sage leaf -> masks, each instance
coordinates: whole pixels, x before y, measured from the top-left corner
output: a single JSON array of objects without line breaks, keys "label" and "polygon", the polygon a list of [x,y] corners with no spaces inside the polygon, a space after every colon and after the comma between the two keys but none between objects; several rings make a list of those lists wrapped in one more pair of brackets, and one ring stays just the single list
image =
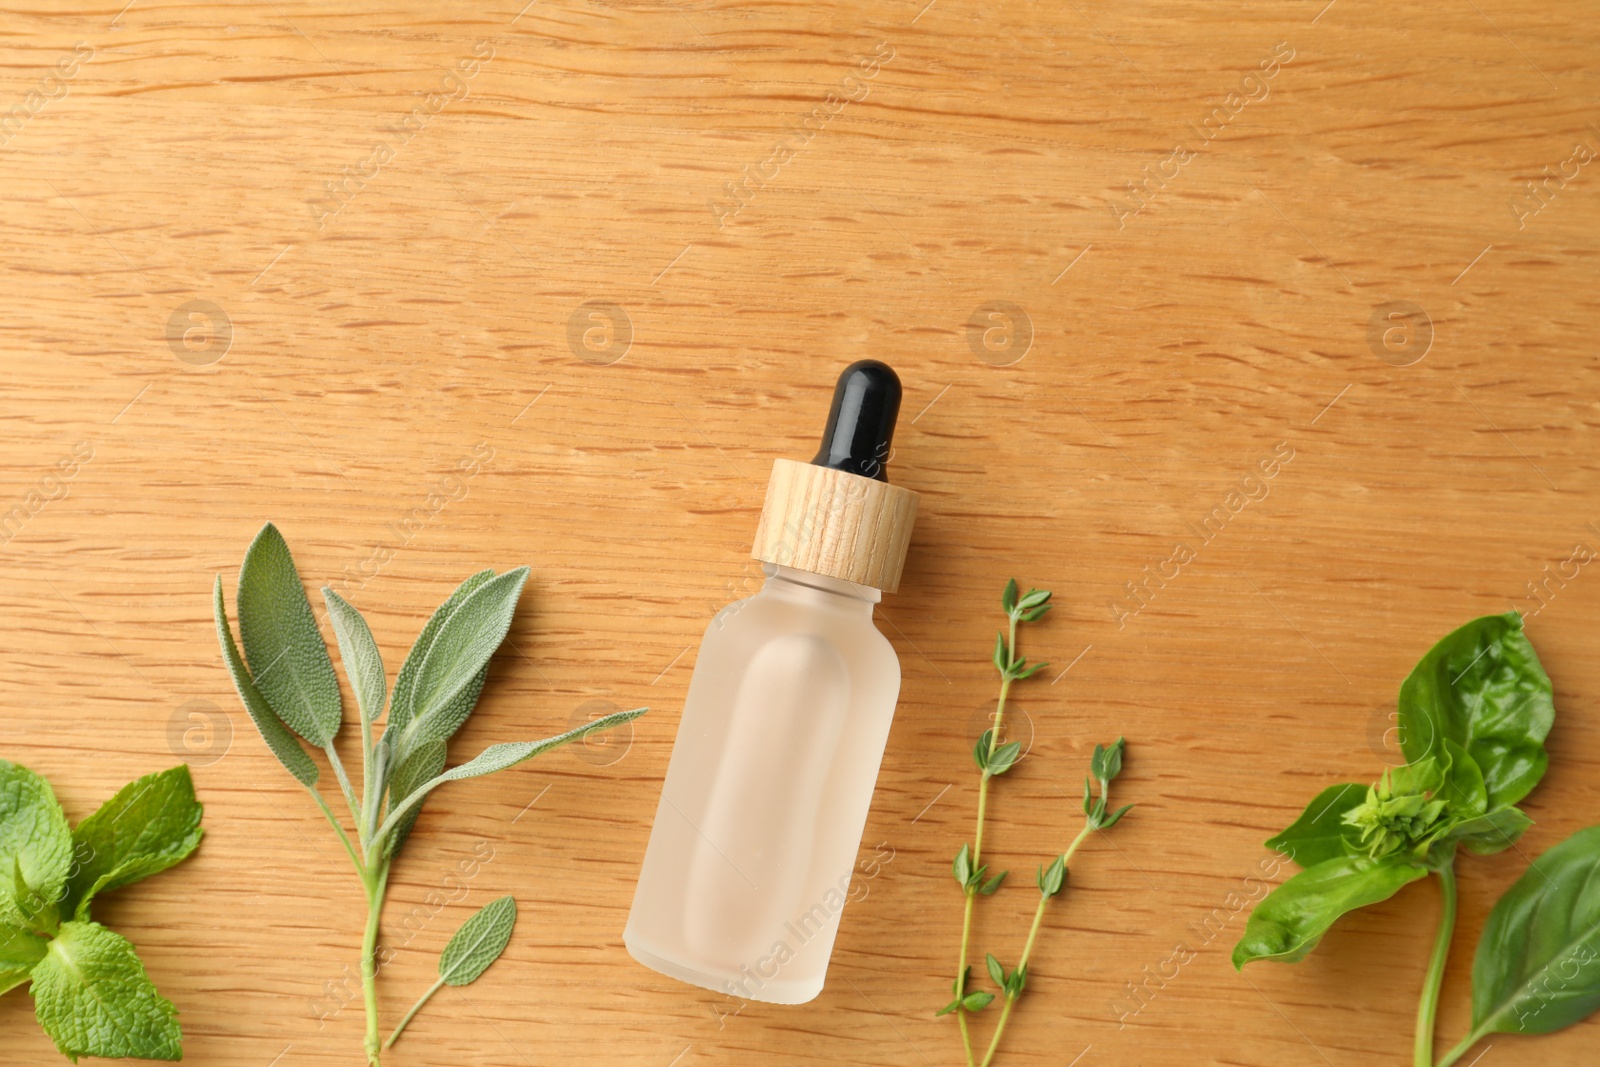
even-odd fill
[{"label": "sage leaf", "polygon": [[192,853],[201,839],[202,806],[196,799],[188,766],[182,765],[138,779],[123,788],[72,831],[76,867],[69,880],[63,910],[79,920],[88,919],[90,903],[98,893],[117,889],[172,867]]},{"label": "sage leaf", "polygon": [[1460,745],[1482,770],[1489,810],[1518,803],[1542,778],[1549,759],[1543,743],[1555,718],[1551,684],[1523,630],[1521,616],[1513,612],[1473,620],[1444,637],[1422,658],[1401,686],[1399,697],[1399,724],[1402,749],[1412,763],[1429,756],[1442,757],[1445,739]]},{"label": "sage leaf", "polygon": [[32,992],[39,1022],[61,1053],[75,1062],[82,1056],[117,1058],[129,1057],[170,1061],[181,1060],[181,1033],[174,1006],[158,993],[128,940],[95,922],[71,921],[63,924],[32,973]]},{"label": "sage leaf", "polygon": [[255,685],[236,645],[226,616],[221,577],[215,579],[213,596],[215,622],[224,659],[241,700],[263,739],[281,764],[306,788],[313,789],[319,778],[319,769]]},{"label": "sage leaf", "polygon": [[45,957],[49,940],[44,936],[16,926],[0,924],[0,995],[27,980],[34,966]]},{"label": "sage leaf", "polygon": [[401,739],[402,750],[425,740],[448,740],[471,712],[471,703],[464,706],[457,698],[482,682],[476,680],[508,633],[520,594],[529,572],[525,565],[490,579],[466,596],[441,624],[418,671],[411,696],[413,718]]},{"label": "sage leaf", "polygon": [[489,903],[464,922],[447,944],[440,957],[439,966],[440,979],[447,985],[457,987],[472,983],[503,953],[512,935],[517,916],[517,910],[514,898],[508,895]]},{"label": "sage leaf", "polygon": [[[430,741],[417,745],[394,770],[389,782],[391,810],[444,771],[447,760],[447,747],[445,741]],[[388,856],[396,855],[404,844],[423,808],[423,803],[419,802],[398,821],[387,842]]]},{"label": "sage leaf", "polygon": [[385,737],[393,745],[398,742],[403,730],[413,718],[412,692],[416,677],[440,627],[466,597],[496,574],[492,569],[485,569],[464,580],[431,616],[414,642],[398,674],[392,693]]},{"label": "sage leaf", "polygon": [[1336,920],[1348,912],[1388,899],[1409,883],[1427,876],[1426,868],[1398,861],[1394,856],[1376,861],[1365,856],[1340,856],[1307,868],[1277,887],[1254,910],[1232,956],[1235,967],[1241,969],[1248,962],[1267,959],[1294,962],[1304,958]]},{"label": "sage leaf", "polygon": [[421,803],[431,791],[444,783],[487,775],[516,765],[551,749],[578,739],[592,731],[609,728],[634,719],[645,713],[647,708],[639,708],[603,716],[572,730],[539,741],[502,743],[490,746],[473,759],[437,776],[416,790],[404,802],[392,809],[378,835],[386,838],[409,812]]},{"label": "sage leaf", "polygon": [[249,546],[240,570],[237,605],[241,642],[257,689],[283,722],[313,745],[324,748],[335,737],[341,724],[342,706],[336,676],[287,544],[275,526],[268,522]]},{"label": "sage leaf", "polygon": [[1304,869],[1346,855],[1344,815],[1366,799],[1368,787],[1357,783],[1343,783],[1326,788],[1310,802],[1297,820],[1283,831],[1265,842],[1266,847],[1283,853]]},{"label": "sage leaf", "polygon": [[1473,969],[1473,1029],[1475,1033],[1548,1033],[1573,1025],[1600,1008],[1600,828],[1583,829],[1540,856],[1494,906],[1480,938]]},{"label": "sage leaf", "polygon": [[327,586],[322,591],[347,675],[356,694],[360,713],[364,722],[370,724],[382,715],[387,695],[387,685],[382,660],[369,626],[356,608]]},{"label": "sage leaf", "polygon": [[15,926],[32,925],[36,918],[43,916],[47,924],[53,922],[53,910],[59,902],[71,869],[72,840],[66,817],[47,780],[24,767],[0,759],[0,923]]}]

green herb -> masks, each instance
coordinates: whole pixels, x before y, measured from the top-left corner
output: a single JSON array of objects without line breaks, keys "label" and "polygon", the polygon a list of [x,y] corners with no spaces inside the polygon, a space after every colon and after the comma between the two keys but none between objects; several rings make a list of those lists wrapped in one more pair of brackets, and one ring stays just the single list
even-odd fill
[{"label": "green herb", "polygon": [[202,807],[196,800],[188,768],[181,766],[131,782],[72,831],[48,781],[27,769],[0,759],[0,994],[30,980],[38,1021],[61,1053],[76,1063],[80,1056],[180,1060],[182,1035],[174,1006],[157,992],[130,942],[89,918],[95,897],[158,873],[185,859],[200,843]]},{"label": "green herb", "polygon": [[403,1018],[383,1047],[392,1047],[411,1020],[442,986],[458,987],[472,984],[503,953],[509,942],[518,915],[513,896],[506,896],[489,903],[463,923],[443,950],[439,963],[439,979],[418,1000]]},{"label": "green herb", "polygon": [[[471,714],[486,679],[489,662],[507,634],[529,568],[523,567],[501,574],[483,570],[464,581],[426,623],[388,692],[383,665],[368,625],[357,610],[327,587],[323,594],[347,676],[356,695],[361,735],[362,775],[358,789],[345,770],[334,743],[343,723],[342,701],[333,666],[289,550],[279,531],[270,522],[256,535],[241,565],[237,598],[242,657],[227,621],[220,575],[214,584],[213,607],[223,657],[243,703],[270,750],[311,795],[341,840],[364,886],[368,907],[361,966],[367,1023],[365,1045],[369,1064],[379,1064],[380,1040],[376,988],[377,935],[392,862],[407,838],[429,794],[442,784],[504,770],[547,750],[640,716],[645,708],[615,713],[542,741],[495,744],[463,765],[446,771],[446,744]],[[317,790],[321,772],[299,739],[323,750],[348,807],[356,830],[354,840]],[[387,720],[380,737],[373,734],[387,703]]]},{"label": "green herb", "polygon": [[[1021,757],[1021,742],[1000,742],[1006,706],[1012,683],[1031,677],[1048,664],[1030,664],[1018,654],[1018,624],[1035,621],[1050,610],[1051,591],[1031,589],[1019,598],[1016,581],[1009,581],[1002,595],[1002,607],[1008,617],[1008,630],[998,634],[991,659],[1001,679],[993,727],[985,732],[975,746],[973,756],[980,773],[975,835],[972,844],[963,843],[952,864],[952,872],[965,897],[960,952],[952,1000],[935,1014],[956,1014],[968,1067],[977,1064],[967,1014],[984,1011],[997,997],[991,992],[970,990],[971,967],[967,964],[976,897],[993,895],[1003,884],[1009,871],[988,876],[988,866],[980,862],[990,779],[1009,772]],[[1062,892],[1073,856],[1089,834],[1110,828],[1122,819],[1132,805],[1109,810],[1109,783],[1121,773],[1125,743],[1121,738],[1109,746],[1097,745],[1091,761],[1091,775],[1085,779],[1083,801],[1084,825],[1063,853],[1056,856],[1048,866],[1040,866],[1036,880],[1040,895],[1029,932],[1015,968],[1008,971],[994,954],[984,955],[987,972],[1003,998],[1000,1016],[981,1064],[986,1067],[993,1061],[1014,1006],[1026,987],[1028,965],[1048,902]]]},{"label": "green herb", "polygon": [[1479,943],[1473,971],[1472,1032],[1434,1064],[1434,1022],[1457,912],[1456,858],[1460,849],[1484,856],[1510,848],[1532,822],[1516,805],[1541,779],[1549,760],[1543,743],[1554,722],[1552,687],[1515,613],[1476,619],[1445,637],[1424,656],[1399,690],[1399,720],[1406,765],[1386,771],[1374,787],[1345,784],[1324,789],[1293,825],[1267,842],[1305,868],[1275,890],[1255,910],[1232,956],[1237,967],[1262,958],[1294,962],[1305,957],[1340,915],[1388,899],[1410,882],[1438,876],[1443,907],[1419,1002],[1413,1053],[1414,1067],[1449,1067],[1490,1033],[1546,1033],[1571,1025],[1600,1008],[1600,826],[1583,830],[1541,856],[1494,907]]}]

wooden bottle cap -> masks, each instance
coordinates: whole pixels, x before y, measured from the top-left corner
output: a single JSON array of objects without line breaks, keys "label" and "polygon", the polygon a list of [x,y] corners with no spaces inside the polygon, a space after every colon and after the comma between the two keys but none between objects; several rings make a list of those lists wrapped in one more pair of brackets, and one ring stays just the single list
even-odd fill
[{"label": "wooden bottle cap", "polygon": [[775,460],[752,552],[752,558],[891,592],[897,590],[918,506],[919,493],[847,471],[782,458]]}]

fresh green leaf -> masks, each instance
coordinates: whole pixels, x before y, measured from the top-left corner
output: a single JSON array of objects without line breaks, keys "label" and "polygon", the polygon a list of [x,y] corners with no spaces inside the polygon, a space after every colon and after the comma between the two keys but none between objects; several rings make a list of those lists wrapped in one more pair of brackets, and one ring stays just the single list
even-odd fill
[{"label": "fresh green leaf", "polygon": [[1491,855],[1511,847],[1533,823],[1524,812],[1513,806],[1454,824],[1442,839],[1446,843],[1455,841],[1477,855]]},{"label": "fresh green leaf", "polygon": [[1019,663],[1012,676],[1014,680],[1022,680],[1033,676],[1043,669],[1049,666],[1049,662],[1041,662],[1033,664],[1022,670],[1022,663]]},{"label": "fresh green leaf", "polygon": [[336,637],[346,673],[357,696],[358,706],[364,722],[372,723],[382,715],[387,695],[387,685],[382,660],[369,626],[356,608],[327,586],[322,591]]},{"label": "fresh green leaf", "polygon": [[1488,809],[1488,793],[1481,768],[1462,746],[1446,737],[1443,744],[1447,756],[1441,780],[1435,794],[1447,802],[1453,818],[1472,818],[1485,814]]},{"label": "fresh green leaf", "polygon": [[970,845],[964,842],[953,861],[952,866],[952,872],[957,882],[965,889],[971,885],[972,875]]},{"label": "fresh green leaf", "polygon": [[38,1021],[63,1055],[76,1062],[79,1057],[136,1058],[175,1061],[182,1058],[181,1033],[174,1006],[160,995],[148,977],[131,943],[96,922],[65,922],[32,973],[32,989]]},{"label": "fresh green leaf", "polygon": [[985,881],[976,891],[982,895],[992,895],[1000,886],[1008,875],[1009,871],[1001,871],[1000,873]]},{"label": "fresh green leaf", "polygon": [[967,994],[962,1000],[962,1005],[967,1011],[974,1012],[983,1011],[994,999],[994,994],[984,991]]},{"label": "fresh green leaf", "polygon": [[1004,989],[1006,996],[1010,999],[1014,999],[1020,996],[1026,986],[1027,964],[1022,964],[1007,978]]},{"label": "fresh green leaf", "polygon": [[243,704],[269,748],[284,767],[308,789],[315,787],[319,777],[319,769],[255,685],[237,648],[225,612],[221,576],[215,580],[213,596],[215,620],[223,656]]},{"label": "fresh green leaf", "polygon": [[182,765],[143,777],[124,787],[71,833],[77,862],[67,887],[63,911],[78,920],[88,919],[90,903],[98,893],[117,889],[174,866],[193,852],[201,838],[202,806],[197,802],[188,766]]},{"label": "fresh green leaf", "polygon": [[480,672],[484,670],[508,633],[520,594],[529,572],[527,567],[520,567],[490,579],[467,595],[441,624],[418,671],[411,699],[413,719],[405,728],[401,752],[425,740],[448,740],[471,712],[471,703],[464,706],[459,698],[471,691]]},{"label": "fresh green leaf", "polygon": [[472,983],[503,953],[512,935],[517,916],[517,910],[514,898],[508,895],[489,903],[462,924],[443,950],[439,963],[440,978],[448,986],[462,986]]},{"label": "fresh green leaf", "polygon": [[1030,589],[1030,591],[1017,602],[1017,607],[1021,612],[1037,608],[1049,601],[1052,595],[1051,591]]},{"label": "fresh green leaf", "polygon": [[1060,893],[1065,883],[1066,875],[1065,859],[1064,855],[1058,855],[1048,867],[1041,867],[1038,876],[1038,883],[1042,896],[1050,897]]},{"label": "fresh green leaf", "polygon": [[1004,989],[1006,982],[1006,975],[1005,970],[995,956],[991,953],[986,955],[986,963],[989,975],[996,985]]},{"label": "fresh green leaf", "polygon": [[1020,621],[1027,622],[1035,621],[1050,610],[1052,605],[1044,604],[1023,613],[1019,616]]},{"label": "fresh green leaf", "polygon": [[997,632],[996,640],[993,653],[993,662],[996,669],[1004,675],[1008,669],[1004,633]]},{"label": "fresh green leaf", "polygon": [[551,749],[578,739],[593,731],[605,729],[633,720],[646,712],[647,708],[639,708],[603,716],[572,730],[539,741],[501,743],[489,747],[472,760],[437,776],[412,793],[402,804],[392,810],[379,832],[378,837],[387,838],[397,824],[435,788],[447,782],[487,775],[516,765]]},{"label": "fresh green leaf", "polygon": [[1131,804],[1126,804],[1100,819],[1097,829],[1102,830],[1107,830],[1119,823],[1126,814],[1135,805]]},{"label": "fresh green leaf", "polygon": [[988,754],[984,770],[986,775],[991,777],[1003,774],[1010,770],[1020,756],[1021,748],[1021,743],[1014,741],[997,746],[992,753]]},{"label": "fresh green leaf", "polygon": [[0,759],[0,923],[10,926],[34,926],[34,919],[42,917],[47,925],[54,922],[54,911],[62,895],[72,864],[72,840],[66,817],[47,780],[24,767]]},{"label": "fresh green leaf", "polygon": [[953,1012],[957,1010],[961,1007],[961,999],[958,997],[947,1004],[936,1012],[936,1017],[945,1015]]},{"label": "fresh green leaf", "polygon": [[[447,761],[447,747],[445,741],[429,741],[416,745],[389,777],[390,810],[393,810],[414,793],[443,772]],[[403,816],[387,840],[388,856],[396,855],[404,844],[425,804],[419,803]]]},{"label": "fresh green leaf", "polygon": [[1573,1025],[1600,1008],[1600,830],[1599,826],[1582,830],[1540,856],[1494,906],[1480,939],[1473,969],[1473,1029],[1475,1033],[1548,1033]]},{"label": "fresh green leaf", "polygon": [[1336,919],[1349,912],[1387,899],[1411,882],[1427,876],[1427,870],[1393,857],[1375,861],[1366,856],[1340,856],[1305,869],[1275,889],[1256,907],[1232,956],[1236,969],[1256,960],[1270,959],[1292,962],[1305,958]]},{"label": "fresh green leaf", "polygon": [[1126,739],[1120,738],[1110,746],[1096,745],[1091,761],[1093,777],[1103,782],[1114,780],[1121,772]]},{"label": "fresh green leaf", "polygon": [[[413,717],[412,693],[416,677],[439,629],[445,621],[467,597],[496,574],[492,569],[485,569],[474,574],[461,583],[427,621],[408,654],[396,679],[391,698],[385,738],[393,746],[400,740],[401,733]],[[487,666],[482,673],[486,678]]]},{"label": "fresh green leaf", "polygon": [[1014,578],[1013,578],[1008,580],[1002,595],[1002,609],[1009,614],[1013,612],[1017,605],[1018,586]]},{"label": "fresh green leaf", "polygon": [[1554,721],[1551,684],[1524,632],[1520,615],[1511,613],[1475,619],[1446,636],[1425,655],[1403,683],[1399,694],[1399,721],[1402,749],[1411,762],[1442,754],[1445,739],[1463,747],[1482,771],[1489,810],[1518,803],[1542,777],[1549,759],[1543,743]]},{"label": "fresh green leaf", "polygon": [[48,937],[19,927],[0,924],[0,995],[27,980],[34,966],[44,958],[48,945]]},{"label": "fresh green leaf", "polygon": [[320,748],[326,746],[341,728],[341,699],[332,663],[287,545],[276,527],[268,522],[250,545],[240,570],[237,605],[241,641],[254,683],[269,705],[290,729]]}]

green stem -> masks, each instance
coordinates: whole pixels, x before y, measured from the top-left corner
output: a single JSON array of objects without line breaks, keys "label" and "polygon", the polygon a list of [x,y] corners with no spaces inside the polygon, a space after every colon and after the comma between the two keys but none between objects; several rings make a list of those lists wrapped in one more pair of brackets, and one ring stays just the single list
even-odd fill
[{"label": "green stem", "polygon": [[334,744],[331,741],[323,747],[332,767],[348,805],[359,829],[362,825],[362,809]]},{"label": "green stem", "polygon": [[392,1047],[412,1019],[440,988],[446,983],[442,976],[424,993],[407,1013],[384,1045],[386,1049]]},{"label": "green stem", "polygon": [[361,969],[366,1018],[366,1045],[369,1067],[377,1067],[380,1061],[381,1041],[376,991],[376,950],[380,919],[389,871],[388,862],[380,862],[366,881],[368,904],[368,917],[363,943]]},{"label": "green stem", "polygon": [[[1051,897],[1041,894],[1032,923],[1016,969],[1021,971],[1027,964],[1041,926],[1046,907]],[[1017,997],[1008,995],[981,1067],[989,1067],[997,1051],[999,1044]],[[1077,849],[1095,828],[1087,822],[1063,854],[1063,868],[1069,865]]]},{"label": "green stem", "polygon": [[358,854],[348,835],[327,804],[314,787],[307,787],[307,789],[339,836],[359,874],[365,883],[367,876],[367,868]]},{"label": "green stem", "polygon": [[1437,1067],[1451,1067],[1485,1036],[1488,1031],[1484,1029],[1479,1029],[1469,1034],[1439,1061]]},{"label": "green stem", "polygon": [[1442,909],[1435,941],[1418,1008],[1414,1050],[1414,1067],[1433,1067],[1434,1030],[1439,997],[1454,930],[1457,912],[1457,885],[1452,861],[1436,870],[1440,880]]}]

